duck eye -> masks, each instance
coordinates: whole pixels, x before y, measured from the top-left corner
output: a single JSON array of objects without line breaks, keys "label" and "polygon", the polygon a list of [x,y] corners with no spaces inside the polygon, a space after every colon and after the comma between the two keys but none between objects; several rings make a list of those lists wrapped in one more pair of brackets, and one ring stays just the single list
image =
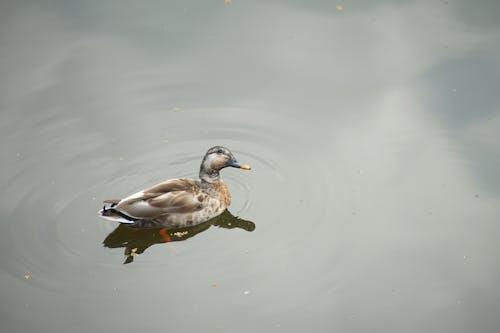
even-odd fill
[{"label": "duck eye", "polygon": [[218,151],[217,149],[217,154],[223,154],[224,153],[223,150],[219,149]]}]

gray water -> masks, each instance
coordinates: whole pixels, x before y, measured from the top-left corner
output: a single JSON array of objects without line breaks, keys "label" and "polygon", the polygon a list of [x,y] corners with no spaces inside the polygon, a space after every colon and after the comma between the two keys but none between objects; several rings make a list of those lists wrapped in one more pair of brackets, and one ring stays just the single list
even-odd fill
[{"label": "gray water", "polygon": [[[0,5],[0,185],[0,331],[5,332],[458,332],[498,332],[500,328],[500,167],[500,1],[441,1],[192,1],[3,1]],[[234,198],[228,213],[195,229],[162,236],[152,230],[133,232],[96,216],[103,199],[121,197],[169,178],[196,177],[201,158],[209,147],[220,144],[229,147],[241,163],[251,164],[252,171],[224,170],[222,174]]]}]

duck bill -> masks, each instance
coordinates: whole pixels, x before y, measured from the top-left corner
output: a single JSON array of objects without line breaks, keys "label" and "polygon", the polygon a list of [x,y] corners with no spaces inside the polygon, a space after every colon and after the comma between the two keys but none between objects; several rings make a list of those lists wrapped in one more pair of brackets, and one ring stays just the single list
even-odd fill
[{"label": "duck bill", "polygon": [[244,170],[251,170],[251,167],[248,165],[242,165],[238,162],[235,160],[231,160],[227,162],[227,166],[235,167],[236,168],[240,168]]}]

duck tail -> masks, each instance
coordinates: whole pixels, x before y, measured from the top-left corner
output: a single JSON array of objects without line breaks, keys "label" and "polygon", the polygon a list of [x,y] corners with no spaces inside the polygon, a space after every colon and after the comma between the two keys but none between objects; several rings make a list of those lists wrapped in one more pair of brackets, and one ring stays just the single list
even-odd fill
[{"label": "duck tail", "polygon": [[[133,224],[137,219],[134,218],[126,215],[119,211],[113,208],[121,200],[110,199],[112,200],[106,200],[105,199],[103,208],[98,212],[99,216],[107,220],[109,220],[121,223],[128,224]],[[106,208],[106,204],[110,204],[110,206]]]}]

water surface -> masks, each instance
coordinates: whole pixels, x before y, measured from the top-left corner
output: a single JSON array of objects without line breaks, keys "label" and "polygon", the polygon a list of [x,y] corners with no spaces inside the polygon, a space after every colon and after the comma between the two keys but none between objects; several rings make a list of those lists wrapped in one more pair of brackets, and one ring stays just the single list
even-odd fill
[{"label": "water surface", "polygon": [[[173,331],[180,332],[333,332],[497,332],[500,325],[499,255],[500,177],[500,7],[497,1],[274,1],[235,1],[31,1],[0,3],[0,152],[2,160],[0,214],[0,321],[5,332]],[[224,170],[222,174],[234,198],[228,214],[187,234],[134,233],[97,217],[103,199],[120,197],[172,177],[196,177],[201,158],[209,147],[220,144],[230,147],[240,162],[252,165],[252,171]]]}]

